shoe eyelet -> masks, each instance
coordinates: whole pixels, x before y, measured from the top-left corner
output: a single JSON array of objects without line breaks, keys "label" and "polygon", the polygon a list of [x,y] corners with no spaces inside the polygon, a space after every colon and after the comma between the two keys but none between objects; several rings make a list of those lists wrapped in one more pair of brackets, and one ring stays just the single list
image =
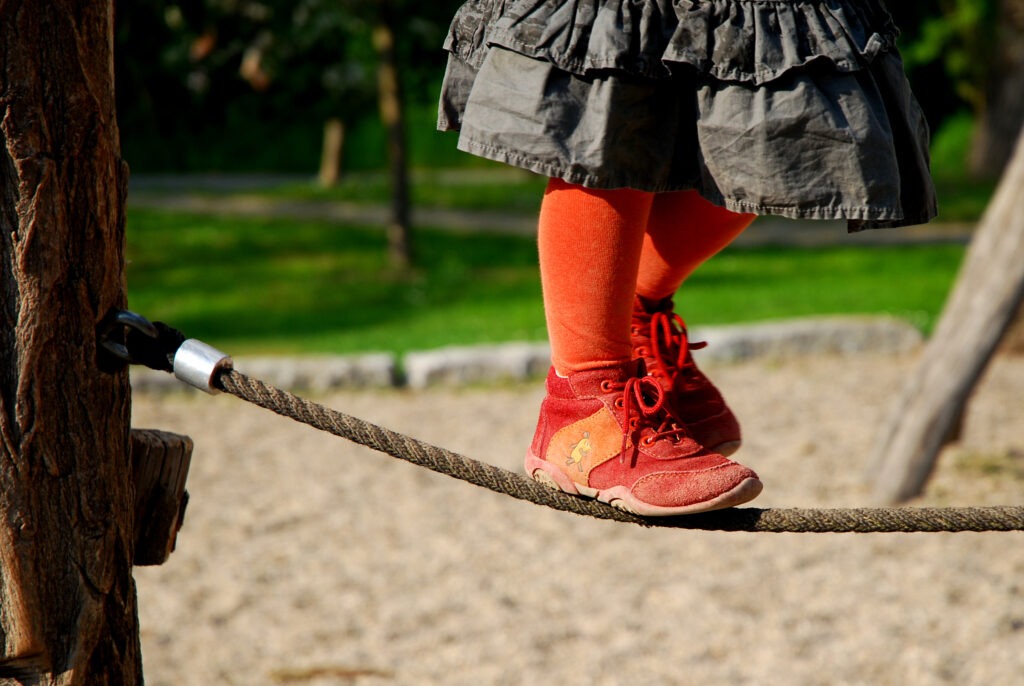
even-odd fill
[{"label": "shoe eyelet", "polygon": [[651,445],[655,442],[655,438],[652,436],[645,436],[640,441],[642,445],[646,447]]},{"label": "shoe eyelet", "polygon": [[620,397],[614,400],[613,404],[616,409],[623,409],[624,405],[623,399]]},{"label": "shoe eyelet", "polygon": [[612,390],[611,386],[611,382],[607,380],[602,380],[600,383],[600,390],[603,392],[609,392]]}]

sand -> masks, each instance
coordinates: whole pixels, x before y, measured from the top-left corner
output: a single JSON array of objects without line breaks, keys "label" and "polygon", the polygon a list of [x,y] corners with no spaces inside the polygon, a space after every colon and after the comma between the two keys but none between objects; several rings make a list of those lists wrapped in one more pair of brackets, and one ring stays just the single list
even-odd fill
[{"label": "sand", "polygon": [[[151,686],[299,684],[418,685],[590,684],[999,685],[1024,684],[1024,533],[948,534],[756,534],[651,530],[551,511],[462,483],[309,429],[228,396],[135,394],[132,425],[188,433],[197,443],[189,483],[191,500],[177,550],[164,566],[136,569],[146,678]],[[707,367],[743,422],[747,442],[737,458],[759,471],[766,485],[758,507],[870,505],[864,481],[878,425],[915,356],[856,355],[784,361],[761,360]],[[535,422],[542,387],[535,383],[494,388],[350,391],[317,397],[330,406],[476,458],[517,470]],[[1024,356],[997,358],[972,401],[961,442],[945,450],[926,494],[914,505],[1024,504]]]}]

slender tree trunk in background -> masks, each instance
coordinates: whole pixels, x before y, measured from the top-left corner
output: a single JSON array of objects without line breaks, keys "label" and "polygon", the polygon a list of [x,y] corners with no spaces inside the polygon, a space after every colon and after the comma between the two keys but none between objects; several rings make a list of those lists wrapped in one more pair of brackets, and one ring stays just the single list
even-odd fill
[{"label": "slender tree trunk in background", "polygon": [[391,0],[379,0],[377,22],[372,33],[373,43],[378,56],[378,81],[380,112],[387,136],[392,191],[391,217],[388,228],[389,254],[393,266],[407,269],[413,262],[408,171],[403,100],[401,95],[400,74],[395,43],[396,16]]},{"label": "slender tree trunk in background", "polygon": [[321,187],[328,188],[334,187],[341,178],[342,173],[345,133],[344,122],[338,118],[331,118],[326,121],[324,127],[323,141],[320,170],[318,176],[318,180]]},{"label": "slender tree trunk in background", "polygon": [[984,86],[984,102],[982,111],[978,113],[977,124],[968,162],[971,175],[977,178],[998,178],[1005,167],[1013,150],[1013,145],[1024,122],[1024,0],[999,0],[996,33],[997,39],[988,81]]},{"label": "slender tree trunk in background", "polygon": [[120,157],[113,84],[113,3],[108,0],[0,0],[0,237],[0,576],[0,676],[23,684],[70,685],[136,684],[142,681],[135,584],[131,575],[134,508],[129,450],[130,393],[127,372],[104,373],[97,366],[97,325],[107,312],[126,303],[123,253],[127,170]]},{"label": "slender tree trunk in background", "polygon": [[1024,300],[1024,171],[1024,137],[1023,133],[1018,138],[1014,153],[974,236],[953,289],[919,363],[908,379],[901,395],[880,430],[872,473],[875,500],[887,503],[901,502],[921,493],[942,447],[957,427],[970,395]]}]

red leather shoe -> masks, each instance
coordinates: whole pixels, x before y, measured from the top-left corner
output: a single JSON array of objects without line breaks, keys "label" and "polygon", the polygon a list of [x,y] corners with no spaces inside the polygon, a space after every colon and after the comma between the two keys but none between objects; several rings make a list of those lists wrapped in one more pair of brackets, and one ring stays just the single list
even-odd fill
[{"label": "red leather shoe", "polygon": [[665,391],[656,379],[643,373],[642,366],[635,362],[627,365],[574,373],[564,379],[551,370],[547,379],[547,395],[542,403],[537,429],[525,461],[526,472],[535,479],[569,493],[591,497],[643,516],[663,516],[695,513],[730,507],[753,499],[762,491],[762,484],[753,471],[701,446],[667,411]]},{"label": "red leather shoe", "polygon": [[698,368],[690,352],[704,347],[704,343],[690,343],[685,324],[681,317],[673,312],[672,298],[651,304],[636,296],[634,303],[631,333],[634,357],[643,359],[649,374],[658,380],[668,397],[669,411],[685,426],[696,441],[711,450],[726,456],[734,454],[741,446],[742,438],[739,423],[716,387]]}]

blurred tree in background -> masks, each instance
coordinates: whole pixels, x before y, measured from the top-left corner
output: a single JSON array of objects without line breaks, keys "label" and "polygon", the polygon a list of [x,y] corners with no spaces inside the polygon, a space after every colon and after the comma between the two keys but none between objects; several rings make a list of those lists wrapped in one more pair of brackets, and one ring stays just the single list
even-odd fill
[{"label": "blurred tree in background", "polygon": [[379,152],[390,169],[392,196],[389,241],[392,263],[402,268],[412,261],[405,121],[405,87],[412,97],[422,98],[439,71],[440,43],[450,10],[434,14],[405,0],[180,0],[173,2],[140,1],[122,5],[118,23],[118,104],[126,157],[138,169],[166,171],[218,169],[288,171],[309,170],[319,155],[319,177],[324,186],[338,182],[344,162],[346,133],[353,124],[379,117],[383,134]]},{"label": "blurred tree in background", "polygon": [[[137,169],[152,171],[254,170],[295,172],[316,169],[326,122],[335,133],[377,116],[379,60],[373,32],[385,16],[394,16],[394,57],[400,67],[404,94],[416,102],[437,97],[430,92],[444,59],[439,48],[453,9],[396,0],[181,0],[174,1],[140,0],[118,5],[117,56],[118,111],[128,161]],[[386,150],[381,140],[379,154],[370,164],[383,167]],[[326,170],[327,177],[340,170]]]},{"label": "blurred tree in background", "polygon": [[[446,57],[440,45],[459,0],[417,4],[404,0],[201,0],[139,1],[119,4],[117,70],[119,112],[126,158],[136,171],[269,171],[317,173],[327,183],[339,177],[341,160],[350,168],[385,168],[388,158],[388,137],[379,120],[383,110],[378,100],[382,52],[373,27],[390,24],[400,91],[415,119],[392,124],[392,130],[410,129],[414,147],[433,136],[432,116]],[[953,134],[957,172],[980,177],[998,176],[1024,115],[1024,0],[902,0],[889,6],[902,31],[901,46],[909,75],[935,134],[949,129]],[[472,163],[467,158],[427,145],[419,164]],[[382,12],[394,19],[382,23]]]},{"label": "blurred tree in background", "polygon": [[994,26],[990,31],[993,41],[988,50],[981,53],[988,68],[981,76],[978,101],[975,105],[978,125],[970,159],[971,170],[976,176],[996,177],[1004,170],[1014,149],[1014,143],[1024,121],[1024,0],[997,0]]},{"label": "blurred tree in background", "polygon": [[901,45],[909,76],[934,132],[947,122],[954,124],[957,113],[968,113],[958,121],[970,123],[971,132],[961,161],[971,178],[996,179],[1005,166],[1024,118],[1024,0],[905,0],[890,6],[897,23],[905,30]]}]

